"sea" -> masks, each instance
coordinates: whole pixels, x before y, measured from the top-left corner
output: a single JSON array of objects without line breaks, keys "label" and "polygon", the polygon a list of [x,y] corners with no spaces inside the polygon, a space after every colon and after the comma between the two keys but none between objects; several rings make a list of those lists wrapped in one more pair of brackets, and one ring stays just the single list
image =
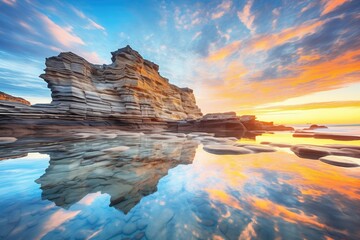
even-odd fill
[{"label": "sea", "polygon": [[[341,144],[360,148],[360,140],[339,141],[330,139],[294,138],[291,132],[273,132],[250,137],[219,139],[197,133],[191,134],[114,132],[108,133],[78,134],[79,139],[74,138],[33,136],[20,138],[14,143],[0,144],[0,239],[205,239],[360,239],[360,167],[340,167],[315,159],[299,157],[289,147],[274,147],[274,151],[246,154],[212,153],[203,148],[210,142],[214,144],[232,141],[237,144],[263,146],[265,142],[279,143],[291,145],[308,144],[324,146],[328,144]],[[319,129],[315,131],[360,136],[360,124],[350,125],[327,125],[329,129]],[[296,129],[305,128],[297,124]]]}]

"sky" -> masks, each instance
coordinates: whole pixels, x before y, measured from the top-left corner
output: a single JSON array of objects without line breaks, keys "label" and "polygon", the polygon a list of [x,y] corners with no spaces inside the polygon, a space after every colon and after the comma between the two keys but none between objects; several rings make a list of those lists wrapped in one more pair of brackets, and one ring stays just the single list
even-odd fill
[{"label": "sky", "polygon": [[145,58],[160,65],[160,74],[178,86],[193,88],[197,102],[203,113],[235,111],[238,115],[255,114],[261,120],[292,124],[319,123],[360,123],[360,0],[320,0],[316,1],[298,0],[233,0],[199,1],[182,0],[94,1],[82,0],[72,1],[0,0],[0,91],[27,99],[33,104],[51,102],[50,90],[39,76],[45,67],[45,58],[58,55],[62,51],[71,51],[96,64],[111,64],[111,51],[129,45]]}]

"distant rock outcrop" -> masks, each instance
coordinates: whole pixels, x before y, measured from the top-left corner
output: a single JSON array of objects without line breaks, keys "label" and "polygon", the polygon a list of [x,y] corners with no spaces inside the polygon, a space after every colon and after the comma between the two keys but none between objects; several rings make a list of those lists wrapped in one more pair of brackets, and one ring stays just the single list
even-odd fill
[{"label": "distant rock outcrop", "polygon": [[310,126],[310,127],[302,129],[305,130],[309,130],[322,129],[326,129],[329,127],[322,125],[320,125],[314,124]]},{"label": "distant rock outcrop", "polygon": [[[72,124],[76,122],[87,125],[91,124],[116,125],[153,124],[184,119],[195,119],[202,116],[201,111],[196,104],[194,95],[192,90],[188,88],[180,88],[169,83],[168,79],[161,76],[158,71],[160,66],[145,59],[136,51],[129,46],[112,52],[112,63],[108,65],[95,65],[71,52],[61,53],[55,57],[47,58],[45,73],[40,76],[47,82],[51,92],[52,104],[38,104],[30,107],[11,103],[17,98],[3,98],[7,101],[0,101],[0,112],[2,116],[0,122],[22,123],[61,124]],[[27,101],[17,101],[29,105]]]},{"label": "distant rock outcrop", "polygon": [[289,127],[282,125],[274,125],[273,122],[265,122],[256,120],[256,116],[250,115],[237,116],[235,112],[227,112],[223,113],[210,113],[203,116],[203,117],[196,120],[179,121],[171,125],[172,128],[177,130],[192,131],[208,131],[215,132],[244,131],[242,132],[249,131],[290,131],[295,130],[291,127]]},{"label": "distant rock outcrop", "polygon": [[15,97],[13,96],[0,91],[0,101],[5,101],[19,103],[30,106],[30,102],[24,99],[19,97]]}]

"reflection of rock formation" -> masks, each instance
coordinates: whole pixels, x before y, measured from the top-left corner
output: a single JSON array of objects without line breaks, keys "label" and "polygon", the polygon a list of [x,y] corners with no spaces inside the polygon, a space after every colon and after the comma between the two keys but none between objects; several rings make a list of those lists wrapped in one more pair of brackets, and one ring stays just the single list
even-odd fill
[{"label": "reflection of rock formation", "polygon": [[[128,136],[106,141],[101,140],[85,142],[79,142],[64,146],[58,151],[54,151],[50,153],[50,165],[43,176],[35,181],[41,185],[43,198],[52,201],[57,205],[66,208],[77,202],[90,193],[99,192],[111,195],[110,205],[126,213],[139,202],[141,198],[156,191],[156,187],[160,178],[167,174],[168,170],[180,164],[187,164],[191,163],[194,157],[197,144],[196,142],[182,138],[172,138],[168,140],[155,140],[147,136]],[[127,145],[130,149],[123,151],[115,150],[110,149],[120,145]]]}]

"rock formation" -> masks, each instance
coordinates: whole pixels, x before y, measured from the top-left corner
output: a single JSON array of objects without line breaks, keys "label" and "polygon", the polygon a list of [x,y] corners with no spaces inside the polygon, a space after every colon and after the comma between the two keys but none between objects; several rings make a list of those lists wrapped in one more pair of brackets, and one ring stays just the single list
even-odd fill
[{"label": "rock formation", "polygon": [[[161,123],[183,119],[195,119],[201,117],[202,113],[196,104],[194,95],[192,90],[188,88],[180,88],[169,83],[168,79],[161,76],[158,71],[160,66],[145,59],[128,45],[112,53],[112,63],[108,65],[95,65],[71,52],[61,53],[56,57],[47,58],[45,73],[40,76],[47,82],[51,92],[52,100],[51,104],[41,104],[30,106],[9,102],[7,98],[0,102],[1,123],[7,123],[56,124],[73,124],[77,122],[81,124],[126,125],[137,124],[141,125]],[[18,100],[17,102],[25,103]]]},{"label": "rock formation", "polygon": [[294,128],[281,125],[274,125],[273,122],[265,122],[256,120],[256,116],[250,115],[237,116],[235,112],[227,112],[223,113],[210,113],[205,115],[201,118],[194,120],[181,121],[174,124],[170,124],[171,129],[181,130],[186,131],[197,131],[228,132],[235,132],[234,136],[242,137],[236,133],[255,130],[259,131],[290,131],[294,130]]},{"label": "rock formation", "polygon": [[192,90],[188,88],[180,88],[169,83],[168,79],[161,76],[158,71],[160,66],[145,59],[136,51],[129,46],[112,52],[112,63],[108,65],[95,65],[71,52],[60,53],[58,56],[47,58],[45,73],[40,76],[47,82],[51,92],[52,100],[51,104],[37,104],[32,106],[25,100],[0,93],[0,136],[14,136],[16,131],[22,131],[50,129],[60,130],[60,126],[113,126],[129,128],[150,128],[159,127],[179,131],[231,132],[237,137],[241,137],[243,132],[247,130],[275,131],[282,130],[293,130],[293,128],[275,125],[271,122],[265,122],[257,121],[255,116],[251,115],[237,116],[235,112],[205,114],[202,118],[201,111],[196,104],[195,98]]},{"label": "rock formation", "polygon": [[15,97],[13,96],[0,91],[0,101],[5,101],[19,103],[30,106],[30,102],[24,99],[19,97]]}]

